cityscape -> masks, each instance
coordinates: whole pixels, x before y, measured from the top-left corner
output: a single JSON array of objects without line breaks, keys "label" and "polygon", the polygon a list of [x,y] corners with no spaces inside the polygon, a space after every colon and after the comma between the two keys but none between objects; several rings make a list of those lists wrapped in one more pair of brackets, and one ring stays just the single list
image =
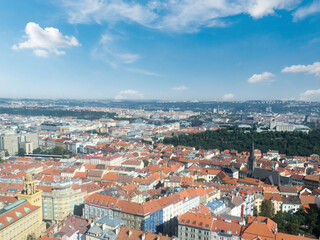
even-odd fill
[{"label": "cityscape", "polygon": [[270,240],[320,240],[320,0],[105,0],[21,1],[0,1],[0,240]]}]

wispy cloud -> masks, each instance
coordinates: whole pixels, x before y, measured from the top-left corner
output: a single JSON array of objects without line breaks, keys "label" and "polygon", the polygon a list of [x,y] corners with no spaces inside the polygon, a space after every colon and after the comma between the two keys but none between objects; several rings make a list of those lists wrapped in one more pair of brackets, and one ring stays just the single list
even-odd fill
[{"label": "wispy cloud", "polygon": [[320,62],[314,62],[313,64],[307,65],[293,65],[289,67],[284,67],[286,68],[282,69],[282,72],[289,73],[298,73],[305,72],[303,73],[313,74],[317,76],[320,76]]},{"label": "wispy cloud", "polygon": [[115,98],[115,100],[128,100],[141,99],[145,96],[143,94],[136,90],[130,89],[126,89],[128,90],[123,90],[119,92],[119,93]]},{"label": "wispy cloud", "polygon": [[248,82],[253,84],[254,83],[263,83],[261,82],[269,83],[275,81],[271,78],[275,75],[269,72],[264,72],[260,74],[255,74],[251,77],[248,80]]},{"label": "wispy cloud", "polygon": [[248,14],[255,19],[274,14],[276,10],[285,10],[290,11],[296,8],[303,0],[214,0],[150,0],[138,2],[133,0],[65,0],[61,3],[66,10],[69,17],[69,22],[74,23],[90,23],[95,22],[100,24],[106,22],[113,24],[119,21],[131,23],[137,23],[146,27],[164,31],[179,32],[188,32],[190,33],[198,31],[203,27],[224,26],[226,25],[224,18],[241,14]]},{"label": "wispy cloud", "polygon": [[307,5],[301,7],[296,10],[293,14],[294,20],[297,21],[305,18],[309,16],[314,15],[318,13],[320,13],[320,0],[314,0],[314,1]]},{"label": "wispy cloud", "polygon": [[156,73],[155,73],[147,70],[135,68],[123,68],[127,71],[140,74],[145,75],[151,76],[155,76],[158,77],[163,75]]},{"label": "wispy cloud", "polygon": [[108,32],[105,32],[101,37],[99,42],[96,46],[91,52],[91,55],[96,58],[104,60],[106,62],[115,68],[122,64],[128,64],[132,63],[136,61],[140,58],[140,55],[138,54],[127,52],[119,47],[118,46],[117,42],[123,40],[123,36],[112,34]]},{"label": "wispy cloud", "polygon": [[16,45],[13,45],[12,49],[15,50],[28,49],[32,49],[35,55],[41,57],[48,57],[49,53],[53,53],[57,55],[64,55],[66,51],[60,50],[63,49],[68,48],[76,46],[80,46],[79,42],[75,37],[71,36],[63,35],[57,28],[49,27],[43,29],[36,23],[30,22],[25,26],[25,31],[27,40]]},{"label": "wispy cloud", "polygon": [[182,85],[181,86],[177,86],[172,88],[172,90],[177,91],[184,91],[188,89],[186,86]]},{"label": "wispy cloud", "polygon": [[226,101],[230,101],[230,100],[234,99],[235,95],[231,93],[227,93],[229,94],[224,94],[222,98],[222,100]]}]

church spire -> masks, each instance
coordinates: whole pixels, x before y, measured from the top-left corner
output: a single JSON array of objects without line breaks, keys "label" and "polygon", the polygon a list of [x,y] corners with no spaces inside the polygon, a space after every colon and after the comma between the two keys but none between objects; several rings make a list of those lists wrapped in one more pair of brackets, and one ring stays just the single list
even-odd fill
[{"label": "church spire", "polygon": [[251,176],[254,171],[254,170],[257,166],[256,165],[256,160],[254,150],[254,141],[252,136],[252,147],[248,161],[248,175],[250,175]]}]

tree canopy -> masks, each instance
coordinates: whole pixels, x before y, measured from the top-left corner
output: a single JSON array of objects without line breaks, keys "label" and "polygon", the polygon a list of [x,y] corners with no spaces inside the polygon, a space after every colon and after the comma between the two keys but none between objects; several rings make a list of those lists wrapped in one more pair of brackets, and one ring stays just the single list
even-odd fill
[{"label": "tree canopy", "polygon": [[220,149],[218,150],[233,149],[238,150],[239,152],[251,150],[252,142],[252,137],[254,140],[255,148],[259,149],[263,152],[267,152],[269,150],[277,150],[281,153],[290,156],[309,156],[312,154],[320,154],[320,130],[312,130],[309,134],[301,132],[264,132],[258,133],[254,131],[250,132],[246,132],[236,128],[229,128],[227,129],[219,129],[215,131],[208,131],[192,134],[182,135],[164,139],[163,143],[167,144],[190,146],[200,149]]}]

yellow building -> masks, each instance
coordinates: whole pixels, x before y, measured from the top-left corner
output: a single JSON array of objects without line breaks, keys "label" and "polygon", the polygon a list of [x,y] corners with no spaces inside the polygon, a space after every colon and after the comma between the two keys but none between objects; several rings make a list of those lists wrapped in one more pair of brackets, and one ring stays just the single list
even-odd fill
[{"label": "yellow building", "polygon": [[34,235],[37,239],[45,229],[45,224],[42,220],[42,200],[41,195],[42,191],[36,190],[35,186],[35,182],[31,175],[28,173],[24,181],[24,188],[21,193],[17,194],[18,200],[0,210],[0,240],[22,240],[26,239],[28,235]]},{"label": "yellow building", "polygon": [[74,213],[76,207],[80,207],[80,205],[84,203],[84,197],[86,192],[82,191],[81,188],[74,189],[73,186],[62,186],[58,187],[43,187],[43,193],[42,197],[43,205],[43,218],[46,220],[53,220],[60,221],[67,217],[69,213]]},{"label": "yellow building", "polygon": [[36,189],[35,182],[31,174],[27,174],[24,180],[24,187],[21,193],[18,193],[17,196],[18,200],[22,199],[26,199],[29,203],[33,205],[38,206],[42,209],[42,191],[38,189]]}]

